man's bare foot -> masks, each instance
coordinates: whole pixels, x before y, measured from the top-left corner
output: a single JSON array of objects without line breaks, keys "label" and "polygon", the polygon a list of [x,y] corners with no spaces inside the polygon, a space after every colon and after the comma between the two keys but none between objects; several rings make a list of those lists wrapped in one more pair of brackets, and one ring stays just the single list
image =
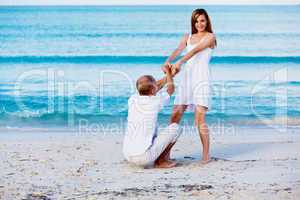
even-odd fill
[{"label": "man's bare foot", "polygon": [[169,160],[164,160],[166,161],[163,161],[155,163],[154,167],[157,168],[170,168],[175,167],[177,163],[173,161]]},{"label": "man's bare foot", "polygon": [[167,156],[163,159],[166,161],[176,161],[176,159],[172,158],[170,158],[170,155]]}]

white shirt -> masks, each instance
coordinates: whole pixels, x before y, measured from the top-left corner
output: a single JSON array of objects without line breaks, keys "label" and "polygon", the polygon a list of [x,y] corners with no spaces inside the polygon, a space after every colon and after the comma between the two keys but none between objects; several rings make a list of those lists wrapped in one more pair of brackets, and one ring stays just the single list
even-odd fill
[{"label": "white shirt", "polygon": [[163,106],[169,103],[170,97],[165,91],[154,96],[142,96],[138,94],[135,94],[130,97],[128,101],[128,121],[127,130],[124,138],[123,147],[123,152],[126,159],[130,156],[142,155],[152,145],[152,141],[156,134],[157,126],[157,119],[159,111],[163,108]]}]

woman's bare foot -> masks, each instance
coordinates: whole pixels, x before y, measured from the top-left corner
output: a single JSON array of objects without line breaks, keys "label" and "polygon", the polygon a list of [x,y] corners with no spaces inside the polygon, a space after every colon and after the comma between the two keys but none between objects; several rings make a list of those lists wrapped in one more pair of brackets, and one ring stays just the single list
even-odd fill
[{"label": "woman's bare foot", "polygon": [[166,161],[156,162],[154,166],[156,168],[170,168],[175,167],[177,163],[173,161],[169,160],[164,160]]},{"label": "woman's bare foot", "polygon": [[201,162],[199,163],[203,164],[207,164],[212,161],[211,160],[209,157],[208,159],[203,160],[205,159],[201,160]]}]

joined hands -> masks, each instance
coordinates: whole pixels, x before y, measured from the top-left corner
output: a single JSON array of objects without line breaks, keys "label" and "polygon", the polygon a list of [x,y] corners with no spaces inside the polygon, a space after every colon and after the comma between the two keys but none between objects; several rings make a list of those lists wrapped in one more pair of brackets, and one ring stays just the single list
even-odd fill
[{"label": "joined hands", "polygon": [[181,63],[182,62],[178,61],[173,65],[169,62],[167,62],[162,66],[162,70],[165,74],[169,72],[173,78],[173,76],[174,76],[180,71]]}]

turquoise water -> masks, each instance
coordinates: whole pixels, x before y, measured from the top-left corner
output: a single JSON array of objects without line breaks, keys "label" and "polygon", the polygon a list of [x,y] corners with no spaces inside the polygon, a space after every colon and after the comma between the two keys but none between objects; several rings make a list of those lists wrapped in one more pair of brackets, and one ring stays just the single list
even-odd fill
[{"label": "turquoise water", "polygon": [[[78,126],[80,120],[87,120],[91,123],[112,123],[126,120],[127,112],[127,101],[130,95],[135,92],[135,81],[140,75],[150,74],[158,78],[162,77],[160,66],[178,43],[183,34],[189,32],[190,15],[195,6],[118,6],[78,7],[65,6],[63,7],[0,7],[0,127],[71,127]],[[206,8],[211,18],[218,42],[218,47],[215,51],[210,65],[213,79],[213,95],[212,108],[208,115],[208,121],[212,123],[219,120],[225,123],[244,124],[259,124],[272,123],[283,123],[279,119],[286,117],[291,125],[300,125],[300,109],[300,6],[207,6]],[[160,114],[160,120],[165,123],[171,114],[172,103]],[[186,114],[185,118],[192,124],[193,114]]]}]

